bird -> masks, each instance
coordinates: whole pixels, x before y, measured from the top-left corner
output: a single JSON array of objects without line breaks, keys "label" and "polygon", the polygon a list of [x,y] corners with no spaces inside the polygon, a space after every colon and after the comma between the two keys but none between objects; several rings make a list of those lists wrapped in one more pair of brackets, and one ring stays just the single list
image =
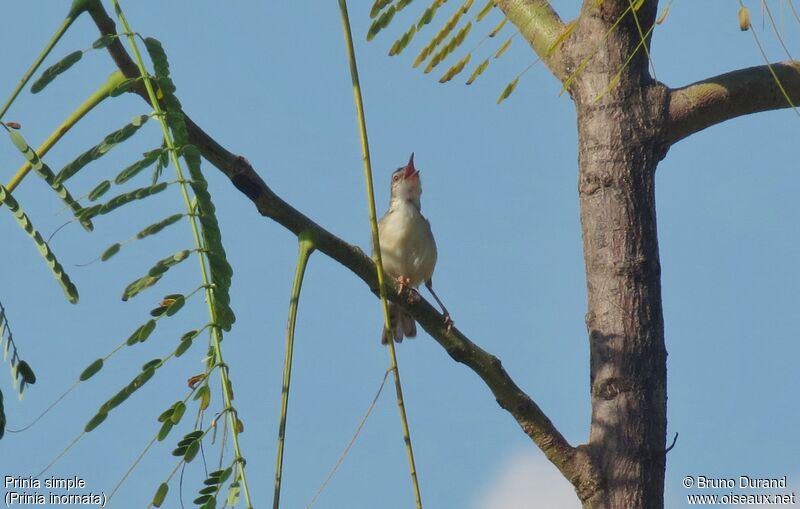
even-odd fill
[{"label": "bird", "polygon": [[[452,326],[452,321],[444,305],[433,290],[432,277],[437,262],[437,247],[429,222],[421,213],[421,199],[422,190],[419,172],[414,165],[414,154],[412,153],[407,165],[394,171],[391,176],[389,208],[378,224],[380,251],[384,272],[400,284],[401,290],[405,287],[416,289],[423,281],[426,286],[442,309],[448,329]],[[392,339],[401,343],[404,337],[414,338],[417,332],[414,318],[398,304],[389,302],[390,329],[383,328],[381,340],[382,344],[388,344]]]}]

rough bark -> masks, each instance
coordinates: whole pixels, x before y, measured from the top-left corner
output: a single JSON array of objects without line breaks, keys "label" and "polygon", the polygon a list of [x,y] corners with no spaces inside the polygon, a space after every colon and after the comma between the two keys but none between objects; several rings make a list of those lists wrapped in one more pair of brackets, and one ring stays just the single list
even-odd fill
[{"label": "rough bark", "polygon": [[660,96],[658,102],[665,103],[666,91],[655,86],[634,98],[616,94],[602,105],[586,103],[583,98],[577,99],[579,124],[579,196],[588,296],[586,323],[590,341],[592,417],[589,450],[603,483],[603,488],[584,501],[586,508],[662,508],[665,459],[666,416],[666,357],[661,300],[660,269],[656,225],[654,180],[656,166],[665,151],[660,141],[659,122],[655,121],[650,96]]},{"label": "rough bark", "polygon": [[[636,22],[629,13],[586,67],[573,81],[570,90],[576,106],[579,141],[579,197],[588,297],[586,321],[590,345],[592,419],[588,450],[601,485],[582,500],[586,509],[662,508],[665,465],[666,414],[666,354],[662,312],[654,185],[656,167],[667,151],[664,135],[668,108],[668,89],[650,78],[647,59],[641,49],[626,69],[625,62],[641,40]],[[629,2],[608,2],[584,15],[566,52],[577,63],[594,50],[594,44],[623,13]],[[652,3],[639,10],[639,23],[648,27],[655,13]],[[619,70],[624,69],[615,88],[607,89]]]}]

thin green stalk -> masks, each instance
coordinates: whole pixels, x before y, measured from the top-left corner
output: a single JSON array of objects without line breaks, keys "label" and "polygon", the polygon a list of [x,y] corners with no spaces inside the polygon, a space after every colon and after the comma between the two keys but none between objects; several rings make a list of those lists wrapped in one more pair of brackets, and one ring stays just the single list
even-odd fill
[{"label": "thin green stalk", "polygon": [[[109,96],[110,92],[124,81],[125,77],[121,71],[116,71],[107,78],[109,79],[94,92],[67,117],[48,137],[36,150],[36,153],[40,159],[81,119],[96,106]],[[15,189],[26,176],[32,168],[31,162],[25,162],[18,170],[6,186],[6,188],[10,193]]]},{"label": "thin green stalk", "polygon": [[[345,0],[339,0],[339,4],[351,76],[361,144],[361,152],[364,168],[364,172],[372,237],[372,247],[373,255],[376,265],[380,296],[383,310],[384,324],[387,330],[391,329],[388,305],[384,283],[385,279],[381,256],[374,194],[374,190],[364,109],[359,80],[355,53],[347,8]],[[422,504],[413,450],[405,408],[394,342],[391,338],[388,343],[392,368],[394,375],[397,401],[412,481],[417,509],[422,509]]]},{"label": "thin green stalk", "polygon": [[278,509],[280,497],[286,425],[290,384],[296,319],[300,293],[305,271],[309,257],[315,248],[315,241],[313,231],[305,230],[299,234],[299,249],[296,270],[291,292],[288,321],[282,389],[281,409],[276,456],[276,466],[273,505],[273,509]]},{"label": "thin green stalk", "polygon": [[390,368],[385,372],[378,389],[368,408],[350,440],[347,444],[344,450],[331,469],[323,482],[320,486],[312,499],[306,507],[306,509],[310,509],[315,504],[319,497],[347,456],[350,450],[355,443],[372,412],[381,394],[389,374],[394,371]]},{"label": "thin green stalk", "polygon": [[39,54],[34,62],[25,73],[18,83],[11,95],[0,110],[0,119],[2,119],[6,112],[30,79],[66,31],[75,20],[82,10],[76,10],[74,4],[69,13],[45,47]]},{"label": "thin green stalk", "polygon": [[[770,62],[765,50],[760,41],[756,33],[755,28],[751,26],[750,31],[759,50],[765,62],[767,67],[786,101],[797,115],[800,116],[800,111],[796,105],[792,101],[788,93],[776,73],[771,63]],[[746,8],[742,0],[739,0],[740,8]]]},{"label": "thin green stalk", "polygon": [[188,189],[173,140],[166,122],[164,113],[160,106],[154,89],[132,31],[121,9],[118,0],[111,0],[117,15],[126,35],[144,83],[151,104],[155,111],[161,127],[164,140],[169,152],[176,171],[196,245],[198,249],[198,256],[208,309],[212,324],[211,328],[212,344],[219,370],[225,408],[231,430],[235,461],[240,464],[239,475],[247,509],[252,509],[253,506],[244,468],[245,461],[240,448],[236,413],[233,407],[231,399],[232,390],[227,370],[227,366],[224,362],[221,349],[221,333],[218,325],[213,284],[209,276],[206,258],[204,253],[206,249]]},{"label": "thin green stalk", "polygon": [[[645,40],[647,36],[643,33],[643,29],[640,21],[637,14],[636,10],[633,5],[634,0],[629,0],[629,3],[641,41],[641,44],[644,44],[644,50],[646,57],[653,72],[653,79],[657,81],[657,78],[654,63],[652,60],[648,46]],[[635,54],[637,50],[636,49],[632,51]]]}]

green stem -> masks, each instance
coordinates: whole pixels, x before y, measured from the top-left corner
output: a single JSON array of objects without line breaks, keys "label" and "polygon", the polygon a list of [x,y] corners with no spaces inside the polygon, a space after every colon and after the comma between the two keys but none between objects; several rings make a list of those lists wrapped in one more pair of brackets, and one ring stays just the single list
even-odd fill
[{"label": "green stem", "polygon": [[[384,283],[385,279],[381,256],[370,156],[364,109],[359,80],[355,53],[347,8],[345,0],[339,0],[339,5],[349,63],[361,145],[361,154],[363,162],[372,238],[372,251],[376,267],[383,312],[384,324],[387,330],[391,329],[387,297]],[[397,401],[409,465],[416,504],[417,509],[422,509],[422,504],[409,428],[405,408],[394,342],[390,339],[388,343],[392,369],[394,376]]]},{"label": "green stem", "polygon": [[[97,90],[71,113],[49,136],[36,150],[36,153],[40,159],[80,120],[96,106],[109,96],[109,93],[126,79],[121,71],[116,71],[109,76],[104,84],[100,86]],[[6,189],[10,192],[14,190],[26,176],[32,168],[31,162],[25,162],[18,170],[6,186]]]},{"label": "green stem", "polygon": [[6,112],[30,79],[66,31],[75,20],[82,10],[76,10],[74,6],[45,47],[20,80],[9,98],[0,110],[0,119],[2,119]]},{"label": "green stem", "polygon": [[244,468],[245,460],[241,453],[236,413],[231,400],[232,390],[227,368],[222,355],[221,345],[222,335],[218,326],[213,283],[210,278],[205,254],[206,250],[203,239],[186,182],[183,173],[174,143],[151,81],[135,39],[134,34],[127,21],[117,0],[111,0],[126,35],[143,81],[151,104],[155,111],[161,127],[164,140],[176,171],[198,252],[198,256],[208,309],[212,324],[211,329],[212,345],[220,375],[224,403],[232,438],[235,460],[239,465],[239,475],[247,509],[252,509],[253,506]]},{"label": "green stem", "polygon": [[273,505],[273,509],[279,508],[286,426],[293,353],[295,326],[300,293],[305,271],[309,257],[315,248],[315,241],[313,231],[305,230],[299,234],[299,249],[297,265],[291,293],[288,322],[282,389],[281,409],[276,457],[276,467]]}]

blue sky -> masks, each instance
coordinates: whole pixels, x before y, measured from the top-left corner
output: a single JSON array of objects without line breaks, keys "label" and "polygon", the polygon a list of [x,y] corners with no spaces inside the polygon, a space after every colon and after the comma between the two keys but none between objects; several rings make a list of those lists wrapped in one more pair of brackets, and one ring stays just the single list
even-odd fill
[{"label": "blue sky", "polygon": [[[422,5],[412,4],[387,33],[366,44],[368,2],[350,2],[367,116],[380,214],[388,201],[388,175],[414,151],[424,184],[423,211],[431,221],[440,251],[434,284],[462,332],[499,357],[518,385],[527,390],[574,445],[586,441],[590,417],[585,285],[578,214],[574,107],[541,63],[525,73],[514,95],[498,107],[494,101],[506,84],[536,59],[521,38],[470,87],[462,85],[465,76],[445,85],[409,65],[431,32],[422,32],[401,57],[386,57],[391,42],[419,13]],[[669,378],[669,434],[681,433],[667,460],[666,507],[685,506],[684,475],[786,477],[793,491],[800,491],[797,304],[800,285],[796,150],[799,117],[785,110],[732,120],[678,143],[658,168],[657,196]],[[174,2],[123,3],[133,29],[163,41],[180,98],[192,118],[229,149],[248,158],[273,190],[330,231],[368,250],[369,228],[350,83],[336,2]],[[82,292],[79,306],[68,305],[35,250],[7,212],[1,213],[3,282],[0,298],[8,313],[20,353],[40,379],[18,403],[6,378],[2,385],[10,429],[25,425],[71,384],[86,365],[125,340],[164,294],[190,291],[200,282],[194,260],[177,267],[155,288],[124,304],[118,299],[123,288],[161,258],[191,244],[191,231],[183,222],[146,241],[129,244],[111,261],[83,266],[109,246],[182,207],[176,187],[99,219],[91,236],[72,224],[57,234],[51,244]],[[397,348],[425,507],[483,509],[579,506],[570,489],[471,371],[453,362],[425,333]],[[300,305],[284,473],[283,508],[305,507],[349,440],[388,367],[388,354],[380,345],[381,307],[362,283],[326,256],[315,254],[310,261]],[[223,344],[245,430],[241,440],[256,506],[270,505],[286,315],[296,253],[294,236],[255,213],[254,207],[209,164],[205,165],[234,274],[232,304],[239,319]],[[101,403],[130,381],[145,361],[168,354],[183,332],[206,321],[199,298],[137,348],[123,349],[96,378],[82,385],[28,433],[6,435],[0,444],[0,471],[4,475],[35,475],[79,432]],[[185,379],[202,371],[203,346],[197,346],[166,368],[64,457],[47,475],[84,477],[90,490],[109,492],[158,429],[157,414],[186,393]],[[763,61],[749,33],[738,30],[734,3],[715,0],[703,2],[674,1],[666,22],[655,30],[653,56],[657,77],[672,87]],[[410,507],[413,501],[392,388],[381,397],[360,438],[315,508]],[[38,96],[24,92],[4,119],[23,123],[22,135],[36,145],[114,69],[105,52],[92,52]],[[0,34],[4,50],[0,92],[8,94],[60,21],[63,12],[30,2],[4,6]],[[121,97],[98,107],[44,159],[56,170],[147,108],[138,97]],[[116,507],[143,507],[172,467],[176,433],[151,451],[113,500]],[[68,182],[79,197],[160,143],[155,123]],[[68,220],[58,199],[33,175],[14,193],[46,236]],[[88,18],[79,20],[56,49],[54,59],[90,45],[97,33]],[[790,50],[798,48],[800,28],[785,2],[770,1]],[[752,0],[753,20],[772,60],[785,58]],[[199,461],[187,469],[183,500],[190,504],[202,479]],[[22,160],[8,142],[1,153],[5,183]],[[500,17],[495,12],[464,45],[471,49]],[[553,2],[566,19],[576,14],[579,2]],[[481,62],[500,42],[477,48],[472,62]],[[437,22],[457,7],[448,2]]]}]

